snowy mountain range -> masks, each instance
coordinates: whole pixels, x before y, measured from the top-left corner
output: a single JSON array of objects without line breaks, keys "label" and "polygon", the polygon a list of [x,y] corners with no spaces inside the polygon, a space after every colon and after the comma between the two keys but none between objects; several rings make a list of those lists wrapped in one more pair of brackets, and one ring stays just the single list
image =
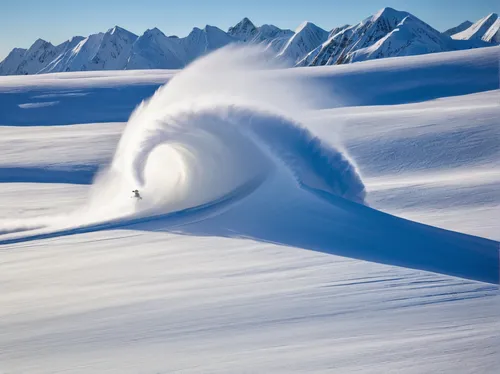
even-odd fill
[{"label": "snowy mountain range", "polygon": [[374,59],[450,51],[496,45],[500,43],[500,17],[493,13],[473,24],[467,21],[442,33],[427,24],[410,13],[389,8],[385,8],[355,25],[344,25],[327,31],[310,22],[305,22],[294,31],[270,25],[256,26],[246,17],[226,32],[216,27],[194,28],[187,37],[168,36],[156,28],[146,30],[140,37],[116,25],[104,33],[93,34],[86,37],[77,36],[56,46],[40,38],[28,49],[14,48],[0,64],[0,75],[20,75],[75,71],[148,69],[179,69],[205,54],[232,43],[258,44],[263,46],[278,59],[295,66],[313,66],[342,64]]}]

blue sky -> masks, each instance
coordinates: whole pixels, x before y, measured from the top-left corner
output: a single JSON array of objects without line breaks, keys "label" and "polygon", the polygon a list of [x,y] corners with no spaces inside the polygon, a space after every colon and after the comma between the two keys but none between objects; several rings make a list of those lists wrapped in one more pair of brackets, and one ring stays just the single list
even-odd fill
[{"label": "blue sky", "polygon": [[247,15],[255,24],[272,23],[280,27],[293,29],[306,19],[326,29],[347,23],[351,24],[356,23],[386,6],[408,11],[441,31],[468,19],[474,22],[490,13],[500,11],[500,1],[496,0],[298,0],[118,0],[88,0],[82,1],[58,0],[0,0],[0,59],[4,58],[13,47],[27,48],[39,37],[57,44],[75,35],[85,36],[100,31],[105,31],[115,25],[123,27],[139,35],[148,28],[157,27],[169,35],[186,36],[194,26],[202,27],[207,24],[215,25],[225,30]]}]

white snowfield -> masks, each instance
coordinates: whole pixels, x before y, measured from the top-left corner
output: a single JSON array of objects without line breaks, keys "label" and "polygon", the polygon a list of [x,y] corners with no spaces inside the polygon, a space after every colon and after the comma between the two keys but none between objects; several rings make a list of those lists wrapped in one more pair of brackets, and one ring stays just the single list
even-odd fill
[{"label": "white snowfield", "polygon": [[[258,49],[227,47],[196,61],[184,70],[161,70],[66,73],[0,78],[0,285],[0,373],[496,373],[500,365],[499,232],[500,200],[499,47],[373,61],[341,66],[271,70]],[[131,198],[137,187],[144,200]]]}]

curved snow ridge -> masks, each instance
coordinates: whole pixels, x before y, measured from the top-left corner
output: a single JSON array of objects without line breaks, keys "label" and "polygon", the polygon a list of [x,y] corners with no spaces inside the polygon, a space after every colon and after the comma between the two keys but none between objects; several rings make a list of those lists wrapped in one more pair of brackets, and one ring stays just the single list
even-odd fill
[{"label": "curved snow ridge", "polygon": [[[137,152],[130,160],[132,164],[132,176],[142,190],[148,191],[154,187],[158,191],[159,186],[152,187],[150,183],[169,182],[175,186],[164,186],[170,193],[176,188],[181,190],[169,195],[177,200],[181,197],[188,206],[206,202],[232,190],[236,186],[254,178],[268,174],[277,167],[285,167],[298,184],[321,189],[335,195],[363,204],[365,196],[365,187],[354,166],[342,152],[323,143],[299,124],[283,116],[252,108],[233,104],[201,105],[195,104],[175,109],[161,120],[156,120],[153,124],[154,130],[146,131],[138,141],[142,142]],[[163,153],[169,160],[162,160],[158,168],[152,171],[150,162],[155,162],[153,155],[164,147]],[[169,180],[158,178],[158,173],[176,173],[177,177],[171,176]],[[134,120],[142,120],[140,114]]]},{"label": "curved snow ridge", "polygon": [[133,214],[139,209],[130,202],[130,190],[139,189],[144,197],[139,210],[153,210],[163,213],[205,204],[217,199],[253,179],[272,177],[287,178],[287,186],[309,186],[364,205],[365,188],[355,166],[344,152],[321,141],[310,132],[302,122],[307,120],[310,98],[319,91],[303,82],[268,80],[262,70],[269,68],[260,48],[233,48],[220,50],[198,61],[177,75],[166,85],[158,90],[152,98],[142,103],[132,115],[123,133],[110,168],[97,178],[88,207],[89,212],[94,211],[101,218]]},{"label": "curved snow ridge", "polygon": [[[63,217],[45,217],[41,220],[21,222],[5,231],[13,231],[35,226],[50,231],[81,227],[133,217],[158,216],[213,203],[255,180],[280,179],[278,194],[301,188],[307,195],[306,186],[364,205],[365,187],[355,166],[343,151],[324,143],[307,130],[306,123],[316,95],[324,95],[317,87],[300,80],[270,80],[262,71],[271,68],[262,48],[234,47],[220,50],[196,62],[181,72],[136,109],[125,128],[110,166],[96,175],[85,205]],[[138,201],[131,196],[134,189],[139,189],[143,199]]]}]

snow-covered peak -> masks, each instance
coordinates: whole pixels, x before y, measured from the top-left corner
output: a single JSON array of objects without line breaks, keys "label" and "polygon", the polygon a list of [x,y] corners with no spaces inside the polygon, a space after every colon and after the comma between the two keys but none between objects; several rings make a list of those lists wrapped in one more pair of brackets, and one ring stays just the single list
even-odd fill
[{"label": "snow-covered peak", "polygon": [[232,37],[219,28],[211,25],[206,25],[203,29],[197,28],[199,27],[194,27],[190,34],[185,38],[180,39],[188,43],[193,42],[199,42],[206,43],[209,48],[206,50],[212,50],[223,46],[232,42],[236,41],[236,39]]},{"label": "snow-covered peak", "polygon": [[259,32],[269,37],[287,36],[291,36],[295,33],[291,30],[287,29],[282,29],[274,25],[269,24],[265,24],[259,27]]},{"label": "snow-covered peak", "polygon": [[69,44],[73,44],[75,45],[79,43],[81,41],[85,39],[85,37],[81,36],[76,36],[72,37],[69,41]]},{"label": "snow-covered peak", "polygon": [[28,49],[18,48],[14,48],[2,62],[0,62],[0,75],[11,75],[15,74],[18,67],[21,63]]},{"label": "snow-covered peak", "polygon": [[198,27],[194,27],[191,32],[190,32],[186,38],[189,38],[190,37],[199,35],[203,33],[203,30]]},{"label": "snow-covered peak", "polygon": [[94,55],[97,50],[104,36],[104,33],[96,33],[98,34],[94,34],[90,35],[86,38],[77,44],[73,51],[74,53],[86,52],[90,55]]},{"label": "snow-covered peak", "polygon": [[229,28],[228,33],[231,36],[245,42],[250,41],[258,32],[257,27],[246,17],[234,26]]},{"label": "snow-covered peak", "polygon": [[379,20],[399,20],[398,23],[400,22],[409,15],[410,15],[408,12],[400,11],[390,7],[385,7],[370,17],[371,21],[371,22],[375,22]]},{"label": "snow-covered peak", "polygon": [[[487,16],[481,19],[465,30],[453,35],[452,38],[458,40],[483,40],[489,42],[495,39],[495,28],[499,29],[497,25],[498,16],[496,13],[492,13]],[[490,30],[493,26],[493,28],[490,32]]]},{"label": "snow-covered peak", "polygon": [[295,33],[288,41],[278,56],[278,58],[286,60],[295,63],[301,60],[307,53],[326,41],[329,33],[321,28],[310,22],[304,22],[296,29]]},{"label": "snow-covered peak", "polygon": [[346,62],[352,62],[391,57],[406,56],[445,51],[449,50],[451,39],[415,17],[410,15],[406,17],[398,24],[396,28],[372,45],[368,47],[356,50],[345,56]]},{"label": "snow-covered peak", "polygon": [[302,32],[302,31],[307,28],[311,28],[318,27],[312,23],[308,21],[304,21],[294,30],[295,34]]},{"label": "snow-covered peak", "polygon": [[246,17],[234,26],[229,28],[228,35],[244,43],[259,44],[263,46],[274,53],[279,53],[283,48],[283,47],[294,33],[293,31],[285,29],[285,30],[273,25],[267,24],[257,27]]},{"label": "snow-covered peak", "polygon": [[31,53],[35,52],[40,49],[42,49],[53,48],[54,46],[49,42],[39,38],[39,39],[36,40],[28,50],[27,52],[28,54]]},{"label": "snow-covered peak", "polygon": [[[39,73],[61,72],[70,71],[82,71],[89,70],[89,66],[92,59],[98,51],[104,36],[104,33],[99,33],[90,35],[82,40],[78,41],[79,39],[71,40],[65,50],[40,71]],[[76,45],[72,45],[76,42]]]},{"label": "snow-covered peak", "polygon": [[443,32],[443,34],[450,36],[454,35],[467,29],[471,26],[473,25],[473,23],[467,20],[458,25]]},{"label": "snow-covered peak", "polygon": [[265,48],[274,53],[278,53],[282,50],[285,45],[294,34],[294,32],[290,30],[286,29],[281,29],[276,26],[268,24],[263,24],[265,25],[260,26],[257,33],[250,42],[257,44],[265,45]]},{"label": "snow-covered peak", "polygon": [[[298,64],[300,66],[311,65],[315,66],[324,65],[340,64],[350,62],[352,55],[355,51],[370,47],[385,37],[398,27],[403,20],[411,16],[417,23],[425,24],[407,12],[406,12],[387,7],[357,24],[343,29],[338,32],[334,35],[330,34],[330,38],[324,43],[306,55]],[[370,56],[374,55],[370,52]]]},{"label": "snow-covered peak", "polygon": [[175,69],[182,68],[185,64],[185,53],[180,43],[178,38],[171,38],[167,36],[157,28],[149,29],[134,42],[130,55],[127,62],[126,69]]},{"label": "snow-covered peak", "polygon": [[203,30],[203,31],[207,33],[207,35],[212,34],[217,34],[222,35],[222,34],[227,36],[227,35],[224,31],[217,27],[216,26],[206,25]]},{"label": "snow-covered peak", "polygon": [[107,33],[109,33],[111,35],[120,34],[124,35],[123,37],[135,39],[137,38],[137,35],[136,35],[129,31],[119,26],[114,26],[114,27],[108,30]]},{"label": "snow-covered peak", "polygon": [[30,74],[36,74],[47,65],[56,57],[58,50],[56,47],[49,42],[42,39],[37,39],[33,44],[24,54],[22,60],[17,67],[13,74],[23,75]]},{"label": "snow-covered peak", "polygon": [[103,36],[97,51],[88,65],[88,70],[120,70],[125,68],[132,48],[133,43],[137,40],[138,36],[122,28],[116,26],[107,31]]},{"label": "snow-covered peak", "polygon": [[152,29],[147,29],[142,36],[143,37],[157,37],[161,36],[166,37],[164,33],[156,27]]},{"label": "snow-covered peak", "polygon": [[231,43],[238,41],[220,29],[214,26],[207,25],[203,30],[197,27],[195,27],[187,37],[179,39],[180,44],[184,50],[186,61],[188,63],[200,56]]}]

